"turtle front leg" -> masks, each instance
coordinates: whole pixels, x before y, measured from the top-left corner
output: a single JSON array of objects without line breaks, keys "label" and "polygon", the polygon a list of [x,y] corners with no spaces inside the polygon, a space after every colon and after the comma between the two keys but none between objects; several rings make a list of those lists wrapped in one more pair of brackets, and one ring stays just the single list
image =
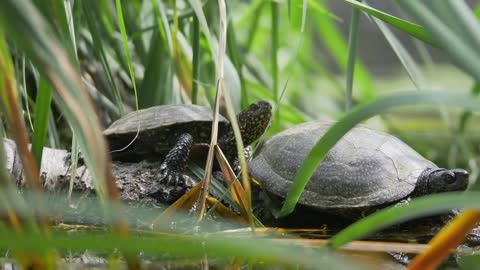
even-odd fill
[{"label": "turtle front leg", "polygon": [[186,168],[189,155],[193,142],[193,137],[187,133],[183,133],[178,139],[176,143],[170,150],[166,156],[164,161],[160,166],[160,182],[164,182],[168,185],[173,182],[176,187],[180,181],[186,186],[188,178],[184,173]]}]

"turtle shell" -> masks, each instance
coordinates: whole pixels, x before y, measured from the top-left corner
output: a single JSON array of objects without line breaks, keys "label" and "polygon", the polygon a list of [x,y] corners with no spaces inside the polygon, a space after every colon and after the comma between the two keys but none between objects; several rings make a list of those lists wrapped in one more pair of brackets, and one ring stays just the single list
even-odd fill
[{"label": "turtle shell", "polygon": [[[107,139],[114,158],[129,157],[143,158],[151,155],[166,154],[182,133],[189,133],[193,138],[195,144],[205,144],[210,142],[212,119],[212,112],[209,108],[201,106],[184,104],[182,105],[162,105],[131,112],[114,122],[103,132]],[[220,115],[219,122],[219,135],[223,134],[229,125],[228,120]],[[138,136],[133,142],[138,130]],[[122,149],[122,151],[114,151]]]},{"label": "turtle shell", "polygon": [[[359,125],[351,130],[332,148],[318,167],[307,185],[299,200],[300,204],[312,207],[321,210],[333,210],[359,208],[367,209],[393,203],[409,196],[414,189],[419,175],[427,168],[436,168],[437,166],[424,158],[410,147],[395,137],[385,133],[373,130],[363,125]],[[267,191],[281,197],[285,197],[300,166],[314,145],[331,126],[334,122],[315,121],[294,126],[263,141],[249,165],[250,174],[262,184]]]}]

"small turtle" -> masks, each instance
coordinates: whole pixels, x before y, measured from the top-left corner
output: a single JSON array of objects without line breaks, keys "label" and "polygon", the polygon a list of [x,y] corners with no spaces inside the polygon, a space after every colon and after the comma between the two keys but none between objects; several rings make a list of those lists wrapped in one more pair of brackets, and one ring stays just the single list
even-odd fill
[{"label": "small turtle", "polygon": [[[192,146],[200,144],[208,144],[210,141],[212,121],[212,112],[209,108],[196,105],[161,105],[129,113],[113,123],[104,132],[112,152],[113,159],[120,160],[136,160],[153,158],[157,159],[166,157],[160,167],[160,175],[159,180],[169,186],[172,182],[175,186],[180,182],[185,183],[188,178],[184,173]],[[271,116],[271,104],[266,101],[257,101],[236,116],[240,129],[244,145],[247,146],[263,134],[269,123]],[[226,118],[220,116],[219,122],[218,144],[230,162],[234,161],[237,153],[236,144],[232,127]],[[119,149],[123,151],[114,151]]]},{"label": "small turtle", "polygon": [[[434,193],[465,190],[468,183],[468,172],[462,169],[449,170],[437,167],[434,163],[424,158],[414,150],[394,136],[373,130],[363,125],[359,125],[348,132],[329,152],[314,173],[299,200],[299,204],[331,214],[357,218],[378,209],[410,198]],[[268,192],[282,198],[285,198],[297,171],[307,155],[315,144],[331,126],[334,122],[314,121],[295,126],[281,132],[261,142],[254,157],[249,164],[249,171],[252,176],[259,181]]]}]

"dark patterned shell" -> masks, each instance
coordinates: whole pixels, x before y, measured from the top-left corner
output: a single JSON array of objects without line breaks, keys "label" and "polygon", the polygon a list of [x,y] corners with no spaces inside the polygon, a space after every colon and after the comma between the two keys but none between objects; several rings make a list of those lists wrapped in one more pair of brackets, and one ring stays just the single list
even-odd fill
[{"label": "dark patterned shell", "polygon": [[[304,205],[326,210],[356,208],[367,208],[395,202],[409,196],[415,187],[417,179],[421,172],[427,168],[434,168],[438,166],[424,158],[410,147],[395,137],[385,133],[373,130],[363,125],[359,125],[347,133],[330,151],[315,172],[298,202]],[[256,155],[249,165],[249,169],[252,176],[263,184],[268,191],[280,197],[285,197],[298,169],[316,142],[334,122],[316,121],[295,126],[265,140],[258,149]]]},{"label": "dark patterned shell", "polygon": [[[134,138],[139,129],[139,135],[132,145],[120,152],[113,152],[114,156],[133,155],[140,157],[155,154],[165,154],[181,133],[188,133],[194,137],[194,143],[209,143],[211,134],[212,112],[209,108],[196,105],[161,105],[129,113],[111,124],[112,125],[103,132],[107,138],[111,150],[118,150],[127,146]],[[222,134],[229,124],[228,120],[223,117],[219,117],[219,134]]]}]

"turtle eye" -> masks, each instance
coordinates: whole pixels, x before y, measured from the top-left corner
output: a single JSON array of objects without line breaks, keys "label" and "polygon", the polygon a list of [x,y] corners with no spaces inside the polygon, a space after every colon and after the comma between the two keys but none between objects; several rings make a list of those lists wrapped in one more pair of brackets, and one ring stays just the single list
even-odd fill
[{"label": "turtle eye", "polygon": [[445,180],[447,184],[451,184],[455,183],[456,180],[454,176],[450,174],[446,174],[445,176]]}]

